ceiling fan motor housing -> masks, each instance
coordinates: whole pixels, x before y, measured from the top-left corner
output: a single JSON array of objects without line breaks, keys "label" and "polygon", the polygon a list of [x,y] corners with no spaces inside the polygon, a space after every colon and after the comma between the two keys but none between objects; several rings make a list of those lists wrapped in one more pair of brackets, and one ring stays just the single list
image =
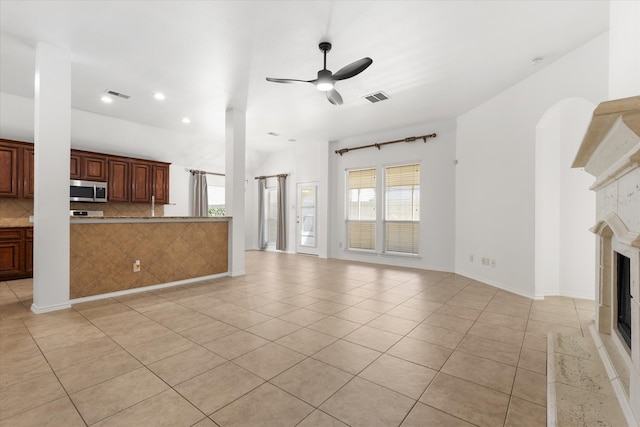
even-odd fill
[{"label": "ceiling fan motor housing", "polygon": [[330,51],[332,47],[331,43],[327,42],[321,42],[319,45],[319,49],[323,51],[324,52],[328,52]]}]

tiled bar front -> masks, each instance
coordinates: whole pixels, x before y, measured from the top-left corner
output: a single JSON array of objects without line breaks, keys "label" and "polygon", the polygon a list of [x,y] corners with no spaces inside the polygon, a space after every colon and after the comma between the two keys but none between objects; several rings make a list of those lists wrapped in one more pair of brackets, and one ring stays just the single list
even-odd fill
[{"label": "tiled bar front", "polygon": [[[167,283],[224,273],[228,271],[228,248],[229,218],[173,218],[155,217],[148,218],[72,218],[70,228],[70,297],[73,299]],[[134,272],[133,263],[140,259],[140,272]]]}]

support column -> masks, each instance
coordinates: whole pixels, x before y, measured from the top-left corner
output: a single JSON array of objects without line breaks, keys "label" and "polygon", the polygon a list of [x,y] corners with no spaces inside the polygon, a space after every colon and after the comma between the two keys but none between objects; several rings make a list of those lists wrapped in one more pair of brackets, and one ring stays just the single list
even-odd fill
[{"label": "support column", "polygon": [[40,42],[36,49],[34,132],[35,136],[34,141],[34,267],[32,311],[39,313],[69,308],[70,256],[69,200],[71,93],[70,51]]},{"label": "support column", "polygon": [[226,214],[233,217],[230,230],[229,265],[228,271],[230,276],[237,276],[245,274],[245,193],[245,176],[246,112],[235,109],[227,109],[225,113],[225,123],[226,127],[225,140],[225,204]]}]

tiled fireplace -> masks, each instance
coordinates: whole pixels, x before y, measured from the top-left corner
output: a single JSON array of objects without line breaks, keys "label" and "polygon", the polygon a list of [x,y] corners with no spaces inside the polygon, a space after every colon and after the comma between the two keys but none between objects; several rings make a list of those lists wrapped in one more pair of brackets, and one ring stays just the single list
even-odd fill
[{"label": "tiled fireplace", "polygon": [[597,235],[596,308],[597,340],[601,337],[604,344],[600,348],[603,361],[610,369],[609,375],[623,410],[640,425],[640,96],[601,103],[594,112],[592,121],[572,167],[582,167],[597,179],[590,189],[596,192],[596,223],[591,230]]}]

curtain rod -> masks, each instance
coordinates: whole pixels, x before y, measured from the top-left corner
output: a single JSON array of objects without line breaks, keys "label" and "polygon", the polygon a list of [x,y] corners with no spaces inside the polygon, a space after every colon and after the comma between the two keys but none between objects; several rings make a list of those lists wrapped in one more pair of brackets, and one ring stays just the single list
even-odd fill
[{"label": "curtain rod", "polygon": [[192,173],[202,173],[219,176],[227,176],[224,174],[211,172],[198,170],[191,169],[185,168],[185,171]]},{"label": "curtain rod", "polygon": [[380,151],[381,146],[385,145],[398,143],[405,142],[412,142],[421,139],[426,143],[428,138],[434,138],[437,136],[436,133],[432,133],[432,134],[410,137],[402,139],[390,141],[379,143],[370,144],[361,146],[339,149],[334,151],[341,156],[345,153],[356,150],[360,149],[376,147]]},{"label": "curtain rod", "polygon": [[276,177],[285,177],[285,178],[289,175],[287,174],[278,174],[274,175],[262,176],[254,177],[254,179],[259,180],[257,179],[262,179]]}]

